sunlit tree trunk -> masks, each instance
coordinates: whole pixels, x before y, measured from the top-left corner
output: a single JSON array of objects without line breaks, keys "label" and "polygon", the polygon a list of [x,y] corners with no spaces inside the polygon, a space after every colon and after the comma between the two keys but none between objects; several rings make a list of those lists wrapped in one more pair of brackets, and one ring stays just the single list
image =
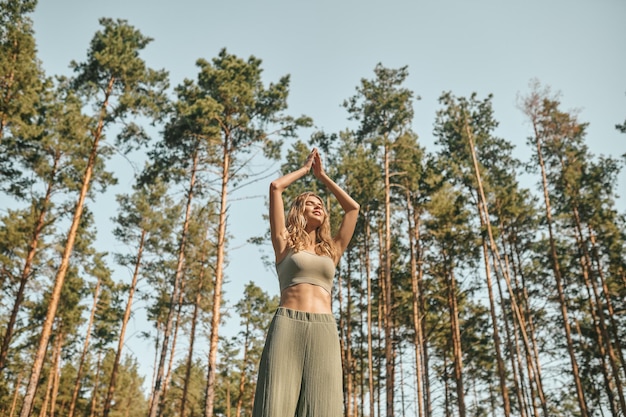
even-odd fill
[{"label": "sunlit tree trunk", "polygon": [[50,176],[51,178],[46,187],[46,191],[44,197],[40,203],[39,214],[33,230],[32,238],[29,244],[29,248],[19,281],[19,287],[14,299],[14,302],[8,322],[5,327],[4,334],[0,351],[0,375],[2,375],[4,369],[9,348],[18,314],[23,301],[26,285],[30,277],[34,260],[36,255],[40,237],[45,225],[45,219],[48,213],[52,194],[53,184],[60,157],[60,153],[56,151],[54,160],[52,172]]},{"label": "sunlit tree trunk", "polygon": [[371,417],[375,417],[375,402],[374,379],[373,354],[373,337],[372,339],[373,326],[372,315],[373,311],[372,306],[372,299],[371,254],[369,242],[371,241],[370,222],[368,216],[369,212],[364,210],[364,257],[366,281],[366,290],[367,304],[366,321],[367,325],[366,329],[367,335],[367,369],[368,381],[369,405],[369,412]]},{"label": "sunlit tree trunk", "polygon": [[56,344],[55,349],[52,369],[51,374],[52,384],[50,400],[50,408],[49,417],[54,417],[55,415],[56,405],[58,396],[60,379],[61,371],[60,367],[61,365],[61,359],[62,349],[64,342],[65,336],[62,332],[58,337],[58,341]]},{"label": "sunlit tree trunk", "polygon": [[104,124],[104,117],[115,79],[111,76],[101,110],[101,116],[94,134],[92,146],[87,163],[75,209],[58,270],[54,280],[54,285],[52,290],[46,315],[42,328],[38,347],[34,359],[31,374],[22,407],[20,417],[29,417],[31,411],[36,390],[53,324],[60,299],[61,292],[69,266],[70,259],[84,207],[84,203],[91,184],[91,180],[98,153],[98,148]]},{"label": "sunlit tree trunk", "polygon": [[[465,128],[469,142],[469,146],[472,159],[472,163],[478,186],[478,197],[483,219],[481,219],[481,223],[486,226],[487,234],[489,241],[489,245],[495,264],[505,280],[509,295],[512,310],[515,317],[520,325],[519,328],[522,333],[524,343],[527,349],[531,348],[526,329],[525,322],[520,311],[508,271],[502,264],[503,263],[496,244],[489,219],[489,211],[487,205],[487,200],[483,187],[474,144],[473,135],[466,120]],[[547,407],[543,393],[543,389],[539,389],[538,392],[542,396],[541,401],[544,406],[544,410],[548,416]],[[528,363],[534,367],[534,362],[530,361]]]},{"label": "sunlit tree trunk", "polygon": [[73,390],[67,417],[73,417],[82,379],[83,370],[89,347],[91,333],[99,297],[100,295],[101,278],[98,278],[94,292],[94,297],[87,327],[85,334],[85,338],[81,354],[78,365],[76,378]]},{"label": "sunlit tree trunk", "polygon": [[406,199],[409,243],[410,260],[412,303],[412,321],[414,329],[413,340],[415,359],[417,402],[417,417],[424,416],[424,397],[427,395],[424,391],[424,371],[423,356],[424,348],[423,344],[424,340],[422,330],[422,323],[423,311],[420,310],[422,297],[421,288],[421,281],[423,272],[422,263],[422,251],[420,242],[419,219],[418,211],[413,207],[409,190],[407,188],[405,199]]},{"label": "sunlit tree trunk", "polygon": [[181,287],[179,291],[179,296],[176,302],[176,316],[174,320],[174,327],[171,347],[170,349],[169,358],[166,375],[165,374],[161,398],[161,402],[159,406],[162,411],[164,404],[166,400],[170,385],[172,372],[174,365],[174,360],[178,338],[178,333],[181,326],[182,310],[184,302],[184,297],[186,282],[184,278],[181,281]]},{"label": "sunlit tree trunk", "polygon": [[570,359],[573,378],[582,417],[589,417],[585,396],[580,377],[579,370],[572,338],[566,297],[562,282],[561,270],[554,236],[552,215],[546,170],[542,152],[541,137],[537,129],[537,121],[533,118],[532,123],[535,130],[536,150],[541,172],[545,210],[548,229],[550,249],[550,254],[560,307],[566,339],[567,349]]},{"label": "sunlit tree trunk", "polygon": [[90,404],[90,408],[89,417],[94,417],[96,416],[98,396],[100,376],[101,376],[102,355],[102,351],[103,350],[99,349],[97,363],[94,375],[95,375],[93,386],[92,396]]},{"label": "sunlit tree trunk", "polygon": [[[456,279],[452,270],[446,270],[447,290],[447,297],[451,328],[453,357],[454,357],[453,368],[456,391],[457,399],[457,405],[459,413],[459,417],[466,417],[465,398],[465,389],[463,379],[463,367],[461,337],[459,318],[459,313],[457,296]],[[444,253],[444,261],[447,265],[446,255]]]},{"label": "sunlit tree trunk", "polygon": [[230,176],[230,161],[231,155],[230,140],[225,140],[223,144],[222,153],[221,180],[218,226],[217,234],[216,257],[211,325],[209,347],[207,385],[204,417],[212,417],[214,410],[214,403],[217,366],[217,357],[219,337],[219,328],[221,317],[222,287],[223,281],[225,257],[226,238],[228,185]]},{"label": "sunlit tree trunk", "polygon": [[385,226],[383,258],[383,271],[384,293],[385,313],[383,322],[385,338],[385,361],[386,401],[386,417],[394,417],[395,372],[395,346],[393,334],[393,328],[395,324],[394,316],[391,268],[391,195],[390,175],[389,146],[385,137],[383,162],[385,199],[384,204]]},{"label": "sunlit tree trunk", "polygon": [[[583,234],[583,229],[577,207],[573,207],[572,213],[576,230],[576,240],[582,255],[580,259],[583,278],[589,294],[588,298],[589,308],[594,324],[603,375],[605,380],[605,388],[609,401],[609,405],[614,415],[618,415],[618,411],[615,407],[615,396],[613,392],[613,384],[616,388],[617,396],[622,411],[626,412],[626,402],[618,364],[619,360],[616,354],[608,332],[604,310],[603,302],[596,282],[590,276],[592,265],[591,257],[588,250]],[[610,368],[611,374],[608,373]]]},{"label": "sunlit tree trunk", "polygon": [[618,330],[619,326],[615,319],[616,315],[610,295],[611,293],[608,287],[604,276],[604,272],[598,252],[598,248],[596,242],[596,235],[591,225],[587,225],[588,233],[591,246],[591,255],[602,289],[603,294],[605,294],[605,299],[608,315],[610,322],[610,326],[615,344],[615,350],[619,359],[619,364],[623,370],[624,374],[626,378],[626,362],[623,355],[624,350],[623,350]]},{"label": "sunlit tree trunk", "polygon": [[197,148],[192,156],[192,165],[187,193],[187,199],[182,231],[179,243],[176,271],[166,320],[161,345],[161,353],[159,357],[159,362],[157,366],[155,381],[150,403],[149,417],[156,417],[160,412],[161,396],[163,395],[165,366],[166,359],[169,349],[169,341],[173,328],[173,321],[176,308],[183,283],[184,261],[186,243],[196,180],[197,171],[199,156]]},{"label": "sunlit tree trunk", "polygon": [[[186,417],[186,407],[193,360],[196,335],[196,329],[200,311],[200,305],[202,298],[202,292],[207,268],[202,267],[199,272],[198,282],[199,282],[196,292],[191,320],[191,324],[189,346],[186,366],[185,369],[185,378],[183,382],[183,386],[181,398],[180,413],[180,417]],[[200,264],[205,265],[208,254],[208,239],[205,238],[203,244]]]},{"label": "sunlit tree trunk", "polygon": [[117,378],[119,370],[119,366],[124,345],[127,326],[131,316],[133,299],[136,290],[145,242],[147,231],[143,228],[140,238],[133,273],[121,326],[116,352],[113,364],[103,408],[103,416],[108,417],[110,412],[110,407],[116,387]]}]

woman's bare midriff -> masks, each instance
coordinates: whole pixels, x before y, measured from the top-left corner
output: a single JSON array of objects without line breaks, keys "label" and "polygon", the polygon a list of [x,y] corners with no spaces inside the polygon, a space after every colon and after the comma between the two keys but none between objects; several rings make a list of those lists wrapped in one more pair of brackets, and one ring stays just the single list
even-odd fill
[{"label": "woman's bare midriff", "polygon": [[328,314],[332,314],[331,305],[331,296],[326,290],[319,286],[311,284],[302,283],[286,287],[281,293],[280,306],[291,309],[313,313]]}]

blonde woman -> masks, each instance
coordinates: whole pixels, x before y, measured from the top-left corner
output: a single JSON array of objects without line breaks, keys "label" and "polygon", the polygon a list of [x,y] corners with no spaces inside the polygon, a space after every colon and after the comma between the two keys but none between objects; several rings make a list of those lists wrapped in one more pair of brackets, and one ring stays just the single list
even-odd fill
[{"label": "blonde woman", "polygon": [[[333,280],[336,266],[352,237],[359,213],[359,204],[355,201],[324,172],[319,152],[314,148],[302,167],[273,181],[270,186],[270,229],[281,293],[280,303],[269,329],[261,359],[252,417],[343,417],[343,397],[340,349],[336,324],[331,308]],[[309,173],[311,169],[316,178],[321,181],[334,196],[344,211],[342,222],[336,234],[331,236],[328,212],[321,198],[313,193],[303,193],[293,201],[286,219],[282,193],[289,185]]]}]

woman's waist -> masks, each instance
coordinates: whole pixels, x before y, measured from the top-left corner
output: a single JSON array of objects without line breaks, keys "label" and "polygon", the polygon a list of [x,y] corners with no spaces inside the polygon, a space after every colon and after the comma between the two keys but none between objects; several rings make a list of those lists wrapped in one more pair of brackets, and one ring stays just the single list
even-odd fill
[{"label": "woman's waist", "polygon": [[331,295],[327,290],[318,285],[306,283],[300,283],[289,286],[281,291],[280,306],[291,309],[296,310],[313,313],[328,314],[332,314],[331,303]]}]

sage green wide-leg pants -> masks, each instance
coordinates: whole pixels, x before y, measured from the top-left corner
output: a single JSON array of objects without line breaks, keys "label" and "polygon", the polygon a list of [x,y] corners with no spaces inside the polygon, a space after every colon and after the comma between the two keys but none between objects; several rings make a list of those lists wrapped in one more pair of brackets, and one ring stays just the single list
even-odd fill
[{"label": "sage green wide-leg pants", "polygon": [[343,417],[343,408],[342,371],[338,333],[333,314],[318,314],[299,311],[279,307],[270,326],[261,359],[252,417]]}]

